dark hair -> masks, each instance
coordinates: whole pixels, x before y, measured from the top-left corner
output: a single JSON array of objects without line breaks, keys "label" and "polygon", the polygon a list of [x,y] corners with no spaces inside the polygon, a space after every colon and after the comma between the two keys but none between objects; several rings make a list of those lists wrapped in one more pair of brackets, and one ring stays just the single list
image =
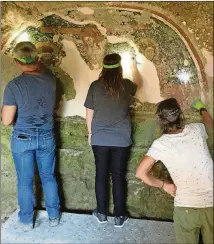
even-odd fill
[{"label": "dark hair", "polygon": [[157,114],[162,132],[166,134],[180,129],[184,127],[185,123],[183,113],[176,99],[174,98],[169,98],[159,103],[158,106],[156,113]]},{"label": "dark hair", "polygon": [[[123,89],[123,77],[122,66],[120,65],[119,67],[115,68],[103,68],[99,76],[99,79],[106,89],[108,95],[118,98],[120,94],[120,90]],[[104,57],[103,64],[106,65],[112,65],[117,64],[121,62],[121,57],[119,54],[113,53],[114,54],[109,54]]]}]

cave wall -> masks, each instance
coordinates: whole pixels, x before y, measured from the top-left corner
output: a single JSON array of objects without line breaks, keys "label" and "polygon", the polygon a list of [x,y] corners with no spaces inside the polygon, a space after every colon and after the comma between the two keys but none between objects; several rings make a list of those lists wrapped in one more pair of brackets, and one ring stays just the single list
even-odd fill
[{"label": "cave wall", "polygon": [[[95,206],[94,182],[95,170],[92,152],[87,142],[87,133],[85,119],[85,110],[83,105],[90,83],[97,78],[101,70],[103,56],[108,53],[117,52],[122,55],[126,53],[140,56],[142,62],[138,66],[140,71],[143,84],[142,88],[138,91],[131,107],[133,134],[133,142],[132,151],[128,166],[128,195],[127,204],[128,210],[133,217],[145,217],[165,219],[172,219],[173,199],[162,191],[148,186],[135,179],[135,169],[155,138],[159,136],[160,132],[154,116],[156,103],[167,97],[176,97],[184,110],[187,122],[200,121],[200,116],[190,108],[191,104],[197,97],[201,97],[207,105],[211,115],[213,110],[213,58],[212,39],[213,3],[205,2],[181,2],[117,3],[109,2],[105,3],[73,2],[3,2],[2,7],[2,94],[6,84],[20,73],[11,56],[11,50],[16,43],[22,40],[30,40],[37,46],[41,60],[52,70],[57,80],[58,117],[55,122],[55,128],[57,147],[57,167],[56,171],[62,205],[65,210],[92,210]],[[17,208],[16,191],[16,177],[10,151],[10,138],[11,128],[3,127],[1,132],[2,136],[2,221]],[[159,161],[152,170],[153,174],[163,179],[171,178],[163,164]],[[37,197],[37,207],[44,206],[42,190],[40,180],[37,173],[35,179],[35,190]],[[129,70],[124,68],[124,76],[131,78]],[[213,140],[211,136],[208,144],[212,151]],[[112,197],[110,193],[110,212],[112,212]]]}]

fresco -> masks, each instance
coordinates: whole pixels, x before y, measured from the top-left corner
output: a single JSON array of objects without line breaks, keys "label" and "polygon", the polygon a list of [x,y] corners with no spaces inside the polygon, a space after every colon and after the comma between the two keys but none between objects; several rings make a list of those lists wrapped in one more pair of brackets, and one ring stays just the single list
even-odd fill
[{"label": "fresco", "polygon": [[[127,207],[131,216],[140,218],[145,217],[168,220],[172,219],[173,205],[173,199],[162,191],[148,186],[137,180],[135,176],[135,169],[153,141],[160,133],[155,117],[156,104],[163,99],[169,97],[176,97],[184,110],[187,122],[200,122],[200,116],[191,110],[190,106],[197,96],[207,101],[209,111],[213,111],[213,76],[212,33],[211,29],[212,17],[212,6],[208,3],[185,3],[173,2],[129,3],[57,2],[4,2],[2,12],[2,93],[6,84],[20,73],[11,56],[11,50],[17,42],[30,40],[37,46],[40,58],[53,72],[57,82],[57,92],[58,116],[55,122],[55,128],[57,147],[57,179],[59,186],[61,203],[63,210],[91,210],[95,207],[94,184],[94,176],[95,172],[93,155],[87,141],[84,101],[91,82],[97,79],[102,68],[102,61],[105,54],[116,52],[121,54],[124,76],[131,79],[130,66],[130,57],[136,57],[141,77],[142,86],[138,91],[131,106],[131,112],[133,132],[133,144],[130,159],[128,165],[128,192]],[[17,208],[16,193],[16,179],[10,151],[10,138],[11,128],[2,128],[2,134],[2,183],[2,196],[3,219]],[[162,179],[171,179],[162,162],[158,162],[151,172]],[[38,197],[37,207],[44,207],[44,199],[38,173],[35,178],[35,191]],[[110,213],[113,209],[112,198],[110,194]],[[208,144],[212,150],[213,141],[211,136]]]},{"label": "fresco", "polygon": [[[200,97],[200,87],[197,69],[192,57],[180,36],[175,31],[162,21],[159,20],[146,11],[136,12],[125,10],[111,9],[107,10],[100,8],[92,9],[88,8],[84,10],[79,9],[70,11],[64,14],[53,14],[41,19],[41,26],[37,28],[33,27],[28,27],[18,36],[11,42],[11,47],[22,38],[27,37],[38,46],[42,59],[47,65],[52,67],[54,72],[59,73],[60,68],[61,73],[65,72],[69,78],[63,83],[66,93],[62,96],[58,115],[64,117],[77,115],[85,118],[84,106],[83,106],[87,91],[91,82],[97,79],[101,70],[103,57],[106,53],[116,52],[122,55],[126,54],[140,58],[140,64],[137,65],[141,75],[143,85],[136,94],[136,98],[138,103],[138,108],[144,102],[155,104],[167,97],[175,96],[186,110],[192,102],[189,93],[191,92],[191,97]],[[132,79],[130,72],[129,67],[124,67],[124,77]],[[73,94],[69,97],[68,93]]]}]

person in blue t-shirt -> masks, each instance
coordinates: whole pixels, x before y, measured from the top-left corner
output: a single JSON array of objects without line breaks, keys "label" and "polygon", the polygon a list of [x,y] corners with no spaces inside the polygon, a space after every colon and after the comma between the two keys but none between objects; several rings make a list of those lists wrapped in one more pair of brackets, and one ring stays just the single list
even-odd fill
[{"label": "person in blue t-shirt", "polygon": [[22,74],[8,83],[5,89],[4,94],[2,112],[2,123],[6,126],[13,125],[13,130],[11,138],[11,149],[17,174],[18,185],[18,201],[20,208],[19,215],[20,223],[24,231],[30,231],[33,227],[34,203],[33,185],[34,173],[34,162],[36,159],[44,191],[46,208],[48,213],[50,226],[56,226],[59,222],[59,203],[58,188],[54,174],[55,164],[55,141],[53,131],[54,120],[53,115],[55,104],[55,97],[56,83],[51,75],[38,60],[37,51],[36,47],[31,42],[19,42],[13,50],[13,55],[16,65],[21,69]]}]

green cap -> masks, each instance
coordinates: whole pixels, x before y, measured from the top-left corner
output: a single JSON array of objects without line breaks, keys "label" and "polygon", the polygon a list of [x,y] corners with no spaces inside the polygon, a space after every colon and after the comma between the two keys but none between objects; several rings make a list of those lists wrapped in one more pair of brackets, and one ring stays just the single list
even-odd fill
[{"label": "green cap", "polygon": [[116,63],[118,64],[108,65],[104,64],[103,67],[106,68],[110,69],[113,68],[117,68],[121,66],[121,64],[120,63]]},{"label": "green cap", "polygon": [[206,108],[206,107],[203,102],[202,102],[200,98],[196,100],[192,105],[192,107],[198,110],[200,110],[202,108]]}]

